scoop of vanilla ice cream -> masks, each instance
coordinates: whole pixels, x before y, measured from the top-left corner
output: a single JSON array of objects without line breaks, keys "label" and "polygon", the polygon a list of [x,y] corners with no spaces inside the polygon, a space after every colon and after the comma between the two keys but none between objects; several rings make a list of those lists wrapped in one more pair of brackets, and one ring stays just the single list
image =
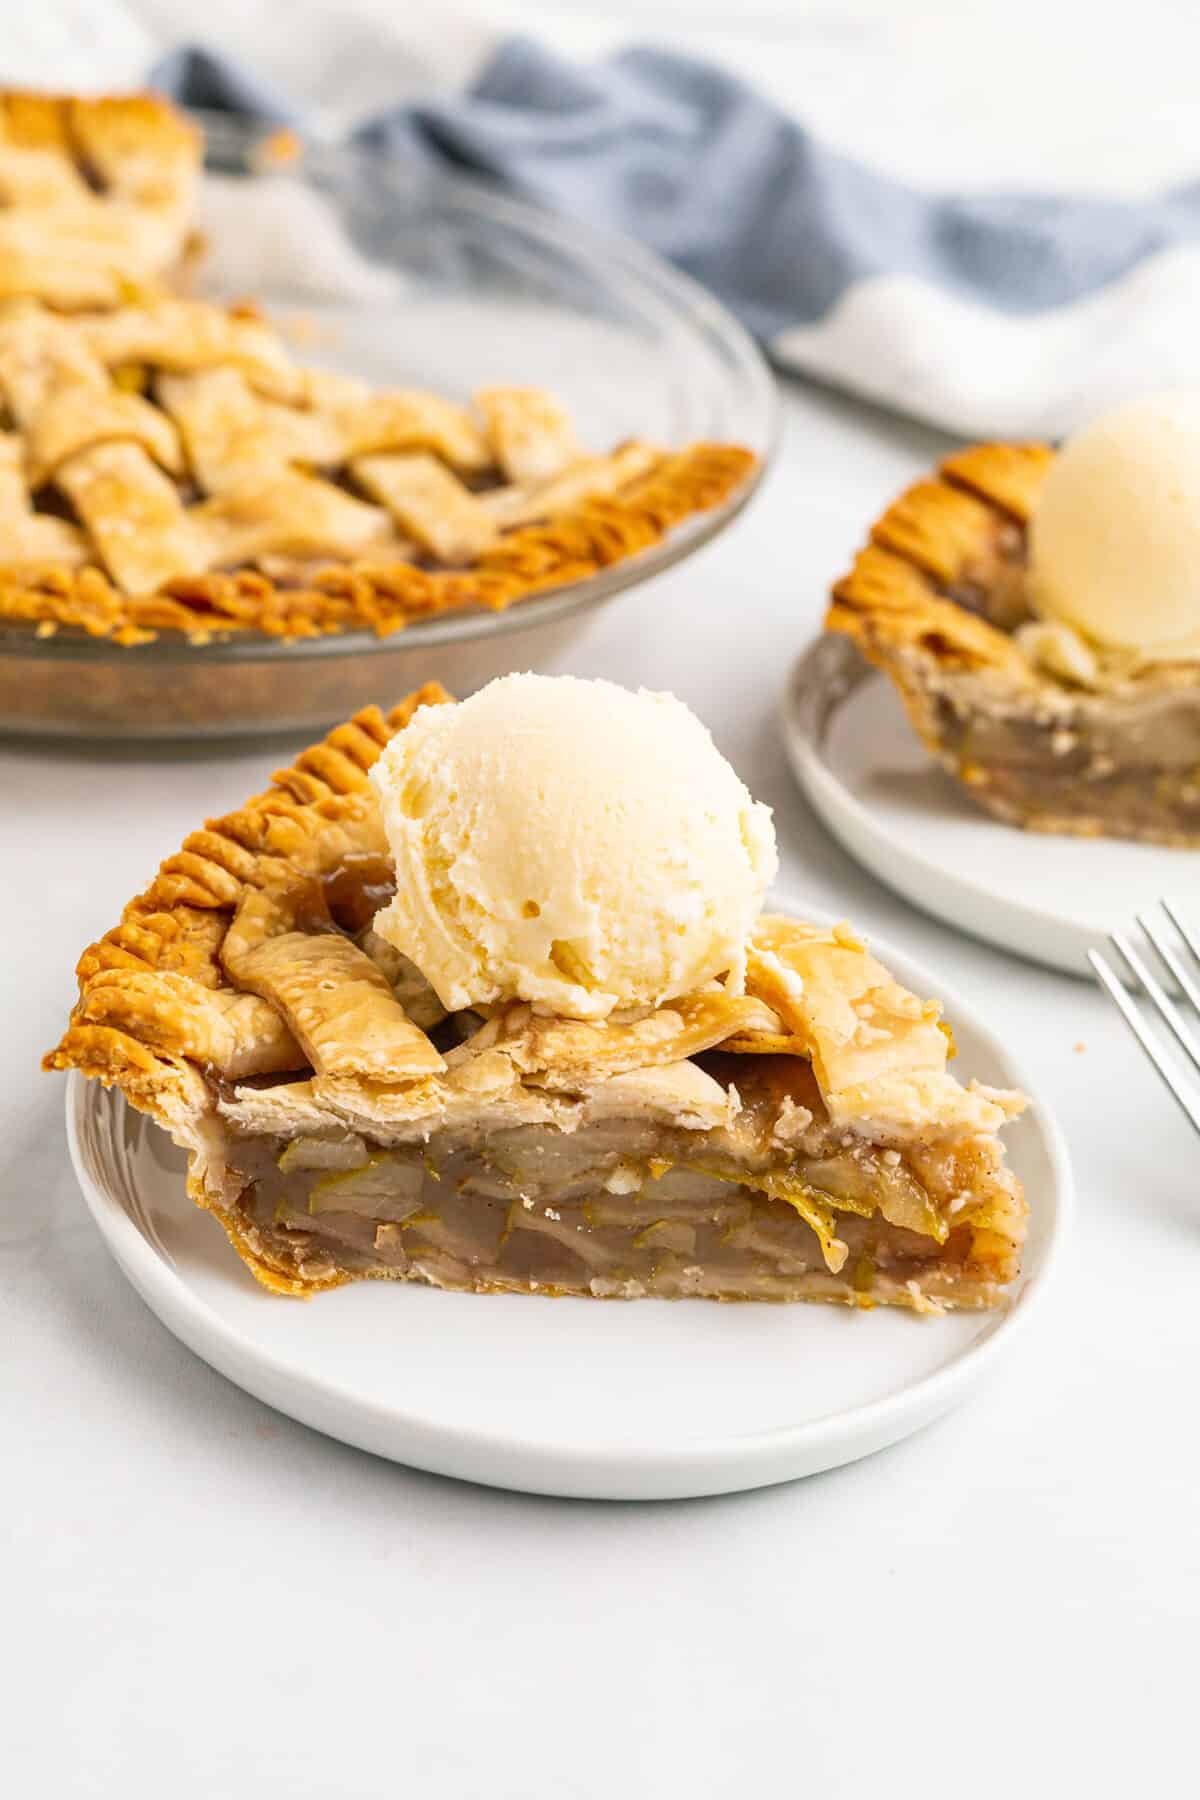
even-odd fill
[{"label": "scoop of vanilla ice cream", "polygon": [[1069,442],[1052,465],[1030,523],[1030,592],[1041,616],[1067,624],[1102,647],[1134,651],[1154,660],[1200,652],[1200,390],[1185,390],[1128,404],[1094,422]]},{"label": "scoop of vanilla ice cream", "polygon": [[770,810],[753,799],[694,715],[672,694],[630,691],[605,681],[517,674],[497,680],[460,704],[423,708],[389,744],[371,772],[396,868],[397,896],[375,919],[375,929],[417,964],[450,1010],[519,997],[565,1017],[602,1018],[618,1007],[662,1002],[722,976],[736,992],[744,983],[746,941],[778,863]]}]

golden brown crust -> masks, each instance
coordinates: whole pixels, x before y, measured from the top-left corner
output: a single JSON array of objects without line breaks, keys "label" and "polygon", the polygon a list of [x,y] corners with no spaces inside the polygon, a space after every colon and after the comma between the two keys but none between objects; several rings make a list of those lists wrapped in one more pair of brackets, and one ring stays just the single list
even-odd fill
[{"label": "golden brown crust", "polygon": [[872,542],[894,553],[946,586],[962,579],[965,572],[992,549],[1000,526],[995,510],[974,495],[937,480],[924,480],[911,486],[886,511],[871,531]]},{"label": "golden brown crust", "polygon": [[899,650],[921,650],[945,665],[969,669],[997,669],[1016,681],[1022,679],[1029,665],[1009,636],[940,593],[925,572],[893,551],[871,544],[860,552],[849,574],[836,584],[826,622],[828,629],[844,632],[853,637],[870,660],[883,665]]},{"label": "golden brown crust", "polygon": [[[939,682],[944,674],[978,676],[1013,694],[1037,689],[1039,677],[1010,634],[953,599],[949,590],[987,574],[989,558],[995,559],[1002,533],[1015,528],[1001,508],[939,479],[915,484],[882,516],[849,572],[834,585],[824,627],[850,637],[866,660],[893,680],[914,731],[930,754],[946,760]],[[1004,485],[1011,466],[1004,446],[981,446],[952,460],[970,470],[974,486]]]},{"label": "golden brown crust", "polygon": [[191,225],[194,187],[203,149],[199,132],[168,100],[152,94],[82,97],[14,91],[0,96],[0,298],[35,297],[63,311],[120,305],[134,293],[155,293],[183,262]]},{"label": "golden brown crust", "polygon": [[306,1299],[348,1283],[353,1277],[340,1270],[305,1274],[272,1254],[269,1247],[236,1209],[213,1205],[198,1192],[192,1196],[216,1218],[226,1233],[231,1246],[261,1286],[282,1297]]},{"label": "golden brown crust", "polygon": [[914,484],[892,504],[872,529],[870,542],[833,589],[825,628],[851,636],[867,659],[894,679],[917,731],[930,750],[939,750],[941,733],[936,701],[923,674],[929,668],[994,675],[1006,687],[1032,689],[1040,679],[1009,633],[962,602],[957,593],[987,589],[1013,545],[1017,519],[1029,510],[1054,454],[1043,445],[980,445],[947,459],[937,476]]},{"label": "golden brown crust", "polygon": [[1054,451],[1045,443],[987,444],[969,447],[945,459],[939,467],[944,479],[971,491],[1023,524],[1027,523],[1054,458]]},{"label": "golden brown crust", "polygon": [[749,478],[757,462],[752,453],[735,445],[699,444],[678,453],[659,455],[651,469],[614,495],[584,500],[549,522],[522,526],[501,538],[468,569],[426,569],[409,562],[330,564],[317,568],[304,586],[286,585],[257,570],[177,577],[153,595],[121,595],[99,567],[50,567],[32,582],[28,569],[0,568],[0,619],[73,628],[126,645],[148,641],[163,631],[179,632],[200,643],[224,634],[252,632],[287,639],[366,629],[384,637],[418,620],[470,607],[499,611],[522,599],[577,583],[654,545],[689,516],[718,507]]},{"label": "golden brown crust", "polygon": [[922,651],[943,665],[1000,671],[1007,680],[1030,683],[1035,677],[1008,633],[955,598],[955,589],[985,588],[1013,547],[1019,520],[1026,518],[1054,455],[1046,445],[977,445],[946,459],[937,476],[915,483],[890,506],[871,530],[871,544],[860,552],[851,571],[835,584],[826,628],[851,635],[870,660],[890,671],[898,653]]},{"label": "golden brown crust", "polygon": [[[174,1090],[179,1057],[211,1055],[214,1045],[203,995],[230,988],[220,953],[242,892],[313,874],[361,841],[356,828],[367,810],[367,772],[388,740],[423,705],[448,703],[451,698],[438,683],[428,683],[385,714],[371,705],[301,754],[291,767],[275,772],[270,787],[233,814],[209,822],[166,859],[148,888],[126,906],[120,923],[84,952],[78,963],[79,997],[63,1041],[43,1060],[46,1069],[76,1068],[122,1088],[137,1105],[147,1106],[157,1087]],[[288,1033],[270,1034],[260,1015],[261,1068],[287,1066]]]},{"label": "golden brown crust", "polygon": [[200,131],[167,97],[150,91],[89,96],[28,90],[1,90],[0,95],[0,142],[20,149],[51,151],[85,161],[93,177],[100,175],[124,189],[159,187],[162,165],[180,157],[197,164],[203,147]]}]

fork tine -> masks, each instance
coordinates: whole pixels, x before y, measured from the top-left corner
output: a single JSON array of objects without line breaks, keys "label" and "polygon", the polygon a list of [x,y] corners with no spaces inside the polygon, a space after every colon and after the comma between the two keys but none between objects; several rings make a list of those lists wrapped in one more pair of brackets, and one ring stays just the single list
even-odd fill
[{"label": "fork tine", "polygon": [[1196,1131],[1200,1133],[1200,1103],[1189,1094],[1184,1074],[1179,1064],[1167,1054],[1147,1028],[1139,1011],[1122,982],[1099,952],[1092,950],[1088,952],[1089,961],[1098,979],[1124,1018],[1141,1047]]},{"label": "fork tine", "polygon": [[1200,1044],[1195,1041],[1185,1020],[1132,943],[1123,932],[1113,931],[1109,939],[1122,955],[1159,1015],[1168,1026],[1196,1067],[1200,1070]]},{"label": "fork tine", "polygon": [[1200,966],[1200,942],[1190,926],[1182,917],[1176,901],[1164,898],[1161,902],[1162,907],[1187,946],[1196,962]]},{"label": "fork tine", "polygon": [[[1151,912],[1137,914],[1137,921],[1181,991],[1196,1010],[1200,1013],[1200,983],[1185,965],[1174,946],[1167,938],[1158,921]],[[1165,912],[1171,917],[1168,903],[1164,901],[1162,905]]]}]

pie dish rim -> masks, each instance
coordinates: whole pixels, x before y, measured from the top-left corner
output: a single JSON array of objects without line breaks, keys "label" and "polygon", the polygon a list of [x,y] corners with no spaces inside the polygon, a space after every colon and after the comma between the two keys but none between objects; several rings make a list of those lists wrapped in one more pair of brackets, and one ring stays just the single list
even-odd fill
[{"label": "pie dish rim", "polygon": [[[54,658],[101,663],[116,668],[159,662],[180,669],[226,663],[273,663],[285,668],[298,661],[437,648],[495,638],[582,614],[667,571],[718,537],[752,500],[767,472],[767,463],[760,456],[733,490],[713,508],[691,513],[656,542],[564,585],[520,595],[499,610],[481,605],[456,606],[426,617],[416,617],[384,636],[366,627],[287,638],[251,630],[236,630],[198,644],[181,631],[164,629],[148,641],[128,644],[60,624],[52,635],[39,636],[34,622],[0,618],[0,656],[26,656],[40,664]],[[265,721],[262,729],[291,729]]]}]

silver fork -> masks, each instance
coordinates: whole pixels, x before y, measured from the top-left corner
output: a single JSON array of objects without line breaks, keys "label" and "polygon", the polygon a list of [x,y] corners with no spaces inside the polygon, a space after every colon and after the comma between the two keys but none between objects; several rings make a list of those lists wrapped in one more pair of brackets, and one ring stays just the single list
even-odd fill
[{"label": "silver fork", "polygon": [[[1133,977],[1131,985],[1098,950],[1088,951],[1089,961],[1100,983],[1123,1016],[1139,1044],[1196,1130],[1200,1133],[1200,1084],[1179,1057],[1168,1050],[1169,1041],[1147,1022],[1153,1016],[1167,1026],[1196,1069],[1200,1072],[1200,933],[1183,918],[1178,902],[1162,899],[1156,909],[1136,915],[1152,956],[1146,956],[1128,931],[1112,931],[1109,939]],[[1173,983],[1178,996],[1197,1018],[1193,1026],[1152,965],[1155,956]]]}]

